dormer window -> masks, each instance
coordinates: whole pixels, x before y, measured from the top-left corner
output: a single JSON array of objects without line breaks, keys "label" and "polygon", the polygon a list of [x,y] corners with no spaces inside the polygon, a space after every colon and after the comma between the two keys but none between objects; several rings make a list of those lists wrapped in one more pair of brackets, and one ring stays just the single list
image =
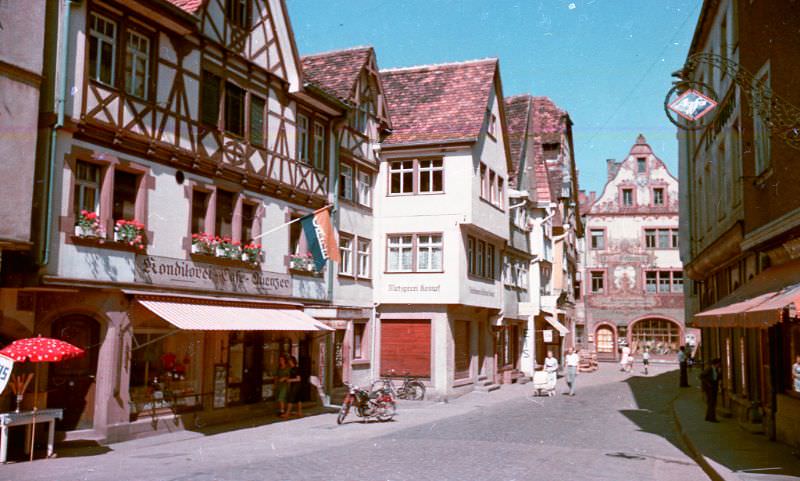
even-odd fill
[{"label": "dormer window", "polygon": [[249,0],[226,0],[226,17],[230,23],[245,30],[249,28]]},{"label": "dormer window", "polygon": [[637,158],[637,173],[646,173],[647,169],[647,167],[646,158],[642,157],[641,158]]}]

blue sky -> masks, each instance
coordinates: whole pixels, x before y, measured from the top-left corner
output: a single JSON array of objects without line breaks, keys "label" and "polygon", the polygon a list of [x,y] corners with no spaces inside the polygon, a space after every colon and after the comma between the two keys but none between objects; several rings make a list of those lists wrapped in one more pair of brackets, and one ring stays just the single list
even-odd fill
[{"label": "blue sky", "polygon": [[601,192],[605,181],[605,159],[625,157],[639,132],[644,134],[657,154],[677,177],[677,143],[674,126],[667,120],[663,110],[663,100],[671,84],[670,74],[683,64],[703,0],[452,0],[354,1],[286,0],[301,55],[362,45],[375,46],[380,68],[449,62],[490,57],[500,58],[504,94],[508,96],[521,93],[548,96],[569,113],[574,123],[574,142],[582,189]]}]

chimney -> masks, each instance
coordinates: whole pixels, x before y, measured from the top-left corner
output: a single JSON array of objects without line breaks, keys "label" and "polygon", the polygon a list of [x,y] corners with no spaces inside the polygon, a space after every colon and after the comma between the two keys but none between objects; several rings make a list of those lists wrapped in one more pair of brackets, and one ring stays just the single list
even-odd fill
[{"label": "chimney", "polygon": [[612,158],[613,159],[608,159],[606,160],[607,164],[607,181],[608,181],[612,180],[615,176],[618,170],[619,166],[619,164]]}]

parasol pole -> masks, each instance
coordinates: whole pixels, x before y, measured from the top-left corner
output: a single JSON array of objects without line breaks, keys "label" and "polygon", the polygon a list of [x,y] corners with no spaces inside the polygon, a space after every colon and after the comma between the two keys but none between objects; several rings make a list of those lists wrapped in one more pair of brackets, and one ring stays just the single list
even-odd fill
[{"label": "parasol pole", "polygon": [[39,362],[35,363],[34,388],[34,400],[33,411],[31,440],[30,453],[30,461],[33,461],[34,453],[34,447],[36,431],[36,417],[38,402],[38,380]]}]

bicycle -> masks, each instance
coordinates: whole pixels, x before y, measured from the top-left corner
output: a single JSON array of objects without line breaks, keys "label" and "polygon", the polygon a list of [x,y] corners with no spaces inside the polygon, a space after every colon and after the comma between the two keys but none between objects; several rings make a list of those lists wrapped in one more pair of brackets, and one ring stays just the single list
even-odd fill
[{"label": "bicycle", "polygon": [[423,400],[424,398],[426,389],[424,384],[419,379],[411,377],[408,371],[403,376],[403,382],[401,386],[395,387],[393,377],[395,377],[395,370],[391,370],[388,374],[385,374],[380,378],[372,383],[371,389],[373,392],[379,389],[384,389],[391,393],[393,397],[409,400]]}]

